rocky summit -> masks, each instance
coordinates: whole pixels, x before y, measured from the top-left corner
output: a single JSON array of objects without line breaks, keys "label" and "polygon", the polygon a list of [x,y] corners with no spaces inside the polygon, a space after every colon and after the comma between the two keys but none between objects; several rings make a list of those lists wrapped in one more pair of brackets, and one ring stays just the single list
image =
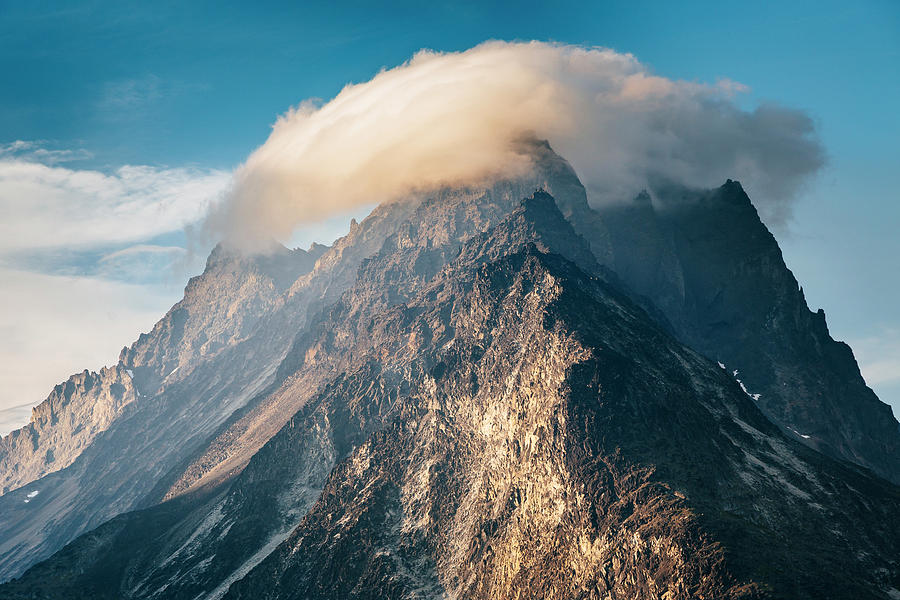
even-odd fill
[{"label": "rocky summit", "polygon": [[900,592],[900,425],[864,382],[850,348],[830,337],[823,312],[811,312],[775,241],[737,181],[709,191],[664,185],[632,200],[594,210],[572,168],[545,143],[534,143],[531,174],[485,187],[447,189],[379,207],[332,246],[246,256],[220,245],[177,305],[105,371],[75,375],[35,409],[33,423],[0,441],[0,598],[269,599],[604,599],[897,598]]}]

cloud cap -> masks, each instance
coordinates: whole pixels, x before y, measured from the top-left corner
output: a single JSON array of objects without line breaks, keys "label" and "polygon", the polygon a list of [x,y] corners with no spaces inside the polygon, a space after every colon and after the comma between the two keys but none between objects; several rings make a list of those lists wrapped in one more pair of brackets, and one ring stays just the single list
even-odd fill
[{"label": "cloud cap", "polygon": [[783,222],[790,214],[790,201],[800,186],[823,164],[823,151],[810,118],[802,112],[770,104],[744,111],[733,99],[747,88],[727,80],[712,84],[672,80],[654,75],[633,56],[606,49],[538,42],[512,43],[492,40],[464,52],[444,53],[422,50],[401,66],[381,71],[368,82],[348,85],[328,103],[304,102],[278,119],[267,141],[236,171],[230,192],[208,217],[207,228],[215,235],[249,243],[272,236],[285,240],[299,223],[313,222],[358,206],[387,201],[446,185],[479,184],[525,174],[531,166],[531,157],[517,141],[527,136],[546,140],[573,165],[595,205],[630,198],[655,178],[695,187],[712,187],[731,177],[743,181],[769,224]]}]

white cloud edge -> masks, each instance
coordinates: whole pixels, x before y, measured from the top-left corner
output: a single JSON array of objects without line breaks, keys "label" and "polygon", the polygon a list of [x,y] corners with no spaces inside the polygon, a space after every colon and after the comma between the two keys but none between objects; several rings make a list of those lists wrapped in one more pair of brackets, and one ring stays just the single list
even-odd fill
[{"label": "white cloud edge", "polygon": [[880,333],[848,342],[856,357],[865,380],[871,386],[900,383],[900,329],[889,327],[882,327]]}]

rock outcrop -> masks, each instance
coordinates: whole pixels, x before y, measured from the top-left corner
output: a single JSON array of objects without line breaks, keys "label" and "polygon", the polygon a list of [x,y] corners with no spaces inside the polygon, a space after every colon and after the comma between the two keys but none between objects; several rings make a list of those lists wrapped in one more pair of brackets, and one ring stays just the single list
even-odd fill
[{"label": "rock outcrop", "polygon": [[32,409],[31,423],[22,428],[14,431],[0,440],[0,494],[4,494],[54,471],[67,467],[103,431],[139,398],[128,369],[119,365],[96,372],[85,371],[74,375],[65,382],[56,386],[46,400]]}]

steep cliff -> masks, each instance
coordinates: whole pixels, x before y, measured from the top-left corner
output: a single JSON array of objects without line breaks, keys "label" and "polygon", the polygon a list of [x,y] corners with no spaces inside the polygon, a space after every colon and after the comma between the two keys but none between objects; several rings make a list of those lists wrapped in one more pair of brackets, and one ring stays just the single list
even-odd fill
[{"label": "steep cliff", "polygon": [[0,495],[37,479],[46,474],[67,467],[91,442],[139,398],[130,373],[121,364],[95,372],[86,371],[74,375],[65,382],[56,386],[46,400],[32,409],[31,423],[15,431],[0,440]]},{"label": "steep cliff", "polygon": [[754,397],[763,411],[793,437],[835,457],[863,465],[896,482],[900,482],[900,426],[889,408],[865,384],[850,347],[830,338],[823,311],[810,312],[799,284],[785,264],[777,242],[759,218],[747,195],[737,182],[730,181],[718,189],[707,191],[687,190],[671,186],[658,189],[654,202],[644,193],[631,204],[602,212],[614,247],[614,270],[636,293],[647,296],[662,311],[682,342],[724,365]]}]

